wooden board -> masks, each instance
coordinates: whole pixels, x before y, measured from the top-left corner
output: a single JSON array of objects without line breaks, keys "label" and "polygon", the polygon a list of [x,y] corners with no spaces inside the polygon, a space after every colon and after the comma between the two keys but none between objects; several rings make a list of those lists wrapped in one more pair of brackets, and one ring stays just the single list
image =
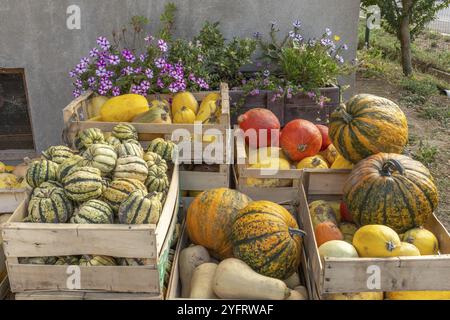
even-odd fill
[{"label": "wooden board", "polygon": [[128,300],[163,300],[161,295],[148,294],[128,293],[107,293],[85,292],[35,292],[19,293],[15,295],[15,300]]},{"label": "wooden board", "polygon": [[124,258],[147,258],[146,265],[140,266],[80,267],[81,285],[79,290],[83,299],[87,297],[84,293],[94,290],[98,293],[149,293],[153,296],[162,296],[162,281],[177,220],[179,189],[179,182],[178,165],[173,170],[169,192],[158,225],[87,225],[65,224],[33,224],[21,222],[27,214],[28,198],[18,207],[9,221],[3,226],[2,235],[4,242],[4,249],[11,288],[14,293],[25,293],[30,294],[42,291],[68,291],[67,280],[69,276],[67,266],[41,265],[27,265],[18,263],[18,258],[25,257],[84,255],[82,254],[103,255]]},{"label": "wooden board", "polygon": [[0,300],[1,300],[5,299],[8,294],[9,294],[10,290],[8,277],[4,277],[3,280],[0,280]]},{"label": "wooden board", "polygon": [[[323,262],[319,255],[307,201],[319,199],[326,200],[336,200],[342,197],[342,184],[349,175],[344,172],[319,173],[310,171],[304,173],[298,210],[298,217],[304,229],[309,236],[305,238],[305,245],[310,273],[309,273],[316,291],[315,296],[319,298],[326,293],[345,293],[371,291],[404,291],[427,290],[450,290],[450,282],[444,279],[450,279],[450,235],[434,215],[430,217],[426,227],[434,233],[439,240],[441,255],[437,256],[404,257],[386,258],[326,258]],[[368,281],[373,279],[372,275],[380,271],[380,287],[368,286]]]},{"label": "wooden board", "polygon": [[210,171],[190,171],[180,170],[180,190],[198,191],[202,191],[210,189],[221,188],[230,188],[230,165],[224,165],[219,165],[220,169],[216,172]]},{"label": "wooden board", "polygon": [[25,199],[26,195],[26,190],[24,189],[12,190],[0,189],[0,214],[5,213],[9,213],[14,212],[21,202]]}]

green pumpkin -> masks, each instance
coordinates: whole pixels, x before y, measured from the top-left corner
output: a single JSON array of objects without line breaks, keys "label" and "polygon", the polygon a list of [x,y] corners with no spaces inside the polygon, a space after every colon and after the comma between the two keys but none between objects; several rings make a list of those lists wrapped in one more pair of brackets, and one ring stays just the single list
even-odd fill
[{"label": "green pumpkin", "polygon": [[96,144],[104,144],[105,142],[105,138],[102,131],[100,129],[96,128],[88,128],[78,133],[75,139],[75,146],[78,150],[83,151],[90,147],[91,145]]},{"label": "green pumpkin", "polygon": [[117,146],[116,145],[115,150],[119,157],[134,156],[136,156],[143,159],[144,151],[142,147],[137,141],[133,140],[128,140]]},{"label": "green pumpkin", "polygon": [[78,224],[113,224],[114,214],[112,208],[106,203],[102,201],[94,199],[95,200],[90,200],[81,205],[78,211],[70,220],[71,223]]},{"label": "green pumpkin", "polygon": [[42,156],[47,160],[53,161],[59,165],[65,161],[66,160],[72,157],[75,153],[69,148],[65,146],[51,146],[46,150],[42,152]]},{"label": "green pumpkin", "polygon": [[106,256],[102,256],[98,255],[94,256],[90,255],[84,255],[80,258],[79,263],[80,264],[78,265],[87,267],[96,266],[115,266],[118,264],[117,263],[114,257]]},{"label": "green pumpkin", "polygon": [[50,181],[57,181],[57,175],[58,165],[54,162],[47,160],[41,160],[39,161],[34,161],[29,167],[26,174],[26,180],[28,184],[32,187],[39,187],[43,182]]},{"label": "green pumpkin", "polygon": [[135,179],[143,182],[147,179],[148,173],[148,167],[145,161],[141,158],[134,156],[128,156],[123,158],[119,158],[117,161],[116,167],[114,171],[114,179],[122,178],[131,179]]},{"label": "green pumpkin", "polygon": [[172,162],[173,160],[173,156],[176,152],[177,149],[175,144],[171,141],[167,141],[161,138],[157,138],[150,143],[147,149],[147,152],[152,152],[156,153],[162,157],[166,162]]},{"label": "green pumpkin", "polygon": [[79,258],[76,256],[63,256],[61,257],[57,257],[57,261],[53,264],[56,265],[78,265],[79,263]]},{"label": "green pumpkin", "polygon": [[130,193],[137,190],[147,191],[146,187],[143,183],[138,180],[132,179],[119,178],[114,180],[108,185],[103,194],[103,200],[112,208],[114,212],[118,212],[119,207],[122,202],[126,200]]},{"label": "green pumpkin", "polygon": [[67,159],[62,163],[58,166],[57,173],[57,181],[62,182],[65,177],[74,169],[82,166],[82,164],[85,159],[79,155],[75,155],[68,159]]},{"label": "green pumpkin", "polygon": [[153,166],[149,171],[147,179],[145,183],[149,192],[162,192],[169,188],[169,180],[165,170],[162,168],[157,166]]},{"label": "green pumpkin", "polygon": [[138,140],[138,134],[136,129],[133,125],[126,123],[120,123],[113,128],[112,135],[113,136],[121,141],[129,140],[131,139]]},{"label": "green pumpkin", "polygon": [[83,166],[88,166],[96,168],[100,170],[103,175],[107,175],[112,172],[115,168],[116,163],[117,159],[117,155],[113,147],[109,145],[105,144],[92,144],[83,154],[83,158],[86,160],[82,162]]},{"label": "green pumpkin", "polygon": [[160,168],[164,170],[166,172],[168,171],[168,167],[167,163],[161,156],[156,153],[152,152],[146,152],[144,156],[144,160],[145,160],[148,166],[149,170],[153,167],[155,166]]},{"label": "green pumpkin", "polygon": [[162,211],[162,205],[159,197],[156,193],[152,193],[148,194],[141,190],[137,190],[132,192],[126,200],[120,205],[118,215],[119,213],[119,220],[121,224],[157,224]]},{"label": "green pumpkin", "polygon": [[74,207],[72,201],[70,201],[63,189],[56,187],[51,187],[50,185],[43,188],[35,188],[28,204],[28,221],[32,222],[47,223],[66,223],[72,215],[74,211]]},{"label": "green pumpkin", "polygon": [[100,170],[95,168],[89,167],[81,167],[76,169],[75,169],[68,175],[63,179],[63,183],[65,191],[68,197],[72,200],[76,202],[84,202],[93,199],[99,198],[102,194],[105,187],[103,179],[102,179]]}]

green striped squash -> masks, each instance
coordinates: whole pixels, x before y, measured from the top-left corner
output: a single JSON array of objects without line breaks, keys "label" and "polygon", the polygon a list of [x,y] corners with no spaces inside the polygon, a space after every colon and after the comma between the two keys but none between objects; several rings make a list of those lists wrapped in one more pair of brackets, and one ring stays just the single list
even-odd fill
[{"label": "green striped squash", "polygon": [[52,187],[54,188],[36,188],[34,189],[28,205],[28,221],[39,223],[66,223],[72,215],[74,211],[74,207],[73,204],[66,195],[62,188]]},{"label": "green striped squash", "polygon": [[438,192],[428,169],[421,163],[403,155],[381,153],[367,158],[359,162],[354,168],[344,185],[343,194],[343,199],[356,224],[361,225],[383,224],[393,229],[398,233],[402,233],[416,227],[423,226],[438,205]]},{"label": "green striped squash", "polygon": [[88,166],[96,168],[100,170],[103,175],[107,175],[113,171],[115,167],[117,159],[117,154],[113,147],[109,145],[105,144],[92,144],[83,154],[83,158],[86,160],[82,162],[83,166]]},{"label": "green striped squash", "polygon": [[88,201],[81,205],[77,212],[70,220],[71,223],[78,224],[113,224],[114,215],[112,208],[108,204],[104,202],[99,200],[94,199]]},{"label": "green striped squash", "polygon": [[142,159],[144,155],[144,151],[142,147],[137,141],[133,140],[127,140],[129,141],[125,141],[121,144],[116,146],[115,149],[119,157],[134,156],[136,156]]},{"label": "green striped squash", "polygon": [[369,94],[360,94],[351,98],[346,105],[343,105],[334,112],[330,116],[329,135],[339,154],[352,163],[356,163],[361,160],[374,154],[382,152],[389,153],[402,153],[405,146],[408,140],[408,128],[406,116],[397,104],[387,99]]},{"label": "green striped squash", "polygon": [[135,179],[140,181],[144,183],[148,175],[148,167],[145,161],[141,158],[134,156],[127,156],[129,157],[118,158],[116,166],[114,173],[114,179],[123,178],[131,179]]},{"label": "green striped squash", "polygon": [[136,190],[141,190],[146,192],[147,190],[145,186],[141,181],[133,179],[120,178],[112,181],[105,190],[103,194],[103,200],[110,205],[114,212],[118,212],[119,207],[122,202],[126,200],[130,193]]},{"label": "green striped squash", "polygon": [[305,233],[300,230],[296,221],[290,213],[283,207],[275,203],[267,201],[254,201],[244,208],[240,210],[235,219],[232,228],[231,238],[233,245],[233,251],[234,257],[240,259],[249,265],[252,269],[261,274],[270,277],[281,279],[286,279],[298,270],[300,260],[302,245],[302,237]]},{"label": "green striped squash", "polygon": [[106,144],[107,144],[115,148],[117,146],[121,144],[121,141],[115,137],[113,136],[111,136],[106,139]]},{"label": "green striped squash", "polygon": [[78,265],[87,267],[96,266],[115,266],[118,264],[117,263],[114,257],[97,255],[96,256],[90,255],[84,255],[80,258],[79,263],[80,264]]},{"label": "green striped squash", "polygon": [[56,181],[47,181],[43,183],[39,186],[39,189],[46,189],[59,188],[63,189],[63,185],[60,182]]},{"label": "green striped squash", "polygon": [[49,160],[54,162],[58,164],[58,165],[62,163],[66,160],[72,157],[75,153],[69,148],[65,146],[51,146],[46,150],[42,152],[42,156],[47,160]]},{"label": "green striped squash", "polygon": [[65,177],[74,169],[82,166],[82,164],[84,160],[84,158],[78,155],[75,155],[68,159],[67,159],[62,163],[58,166],[57,173],[57,181],[62,182]]},{"label": "green striped squash", "polygon": [[31,257],[23,258],[23,257],[18,259],[20,264],[39,265],[53,265],[56,263],[57,259],[57,257],[51,256],[47,257]]},{"label": "green striped squash", "polygon": [[172,162],[174,153],[176,153],[176,145],[171,141],[167,141],[161,138],[157,138],[150,143],[146,151],[148,152],[152,152],[156,153],[162,157],[166,162]]},{"label": "green striped squash", "polygon": [[118,215],[119,213],[119,222],[122,224],[157,224],[162,211],[162,205],[159,198],[156,193],[147,193],[141,190],[137,190],[132,192],[126,200],[120,205]]},{"label": "green striped squash", "polygon": [[60,256],[62,257],[57,257],[57,261],[53,264],[56,265],[78,265],[79,263],[79,258],[76,256]]},{"label": "green striped squash", "polygon": [[167,163],[161,156],[156,153],[152,152],[146,152],[144,155],[144,160],[147,163],[149,170],[154,166],[162,168],[166,173],[168,171],[168,167]]},{"label": "green striped squash", "polygon": [[58,164],[48,160],[42,160],[38,161],[34,161],[29,167],[26,174],[26,180],[28,184],[32,187],[39,187],[43,182],[50,181],[57,181],[57,176]]},{"label": "green striped squash", "polygon": [[152,264],[152,260],[151,259],[139,258],[122,258],[118,260],[118,264],[122,266],[140,266]]},{"label": "green striped squash", "polygon": [[93,199],[97,199],[102,195],[104,187],[104,182],[102,179],[100,170],[96,168],[88,167],[81,167],[74,170],[68,175],[64,178],[63,183],[65,191],[68,197],[72,200],[76,202],[84,202]]},{"label": "green striped squash", "polygon": [[112,135],[113,136],[118,139],[122,141],[128,140],[131,139],[138,140],[138,134],[136,129],[133,125],[126,123],[120,123],[113,128]]},{"label": "green striped squash", "polygon": [[145,183],[149,192],[162,192],[169,188],[169,180],[165,170],[163,168],[156,166],[154,166],[149,169],[148,176]]},{"label": "green striped squash", "polygon": [[78,133],[75,139],[75,146],[78,150],[82,151],[88,148],[93,144],[104,144],[105,142],[105,138],[102,131],[100,129],[96,128],[88,128]]}]

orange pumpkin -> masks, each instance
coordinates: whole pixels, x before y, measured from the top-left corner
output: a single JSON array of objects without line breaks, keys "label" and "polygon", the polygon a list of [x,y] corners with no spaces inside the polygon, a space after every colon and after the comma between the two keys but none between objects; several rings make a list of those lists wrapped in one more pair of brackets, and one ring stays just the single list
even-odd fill
[{"label": "orange pumpkin", "polygon": [[337,226],[333,222],[329,221],[324,221],[326,222],[321,223],[316,226],[314,231],[318,247],[327,242],[333,240],[343,240],[344,238],[342,233]]},{"label": "orange pumpkin", "polygon": [[235,217],[240,210],[247,206],[251,199],[245,195],[237,191],[225,188],[206,190],[195,198],[188,209],[186,221],[187,231],[190,239],[194,244],[203,246],[209,251],[212,256],[220,260],[232,257],[233,253],[231,238],[232,227]]},{"label": "orange pumpkin", "polygon": [[322,144],[322,136],[319,130],[312,122],[301,119],[297,119],[288,123],[282,130],[280,138],[280,144],[285,154],[293,161],[300,161],[307,157],[314,156],[320,151]]}]

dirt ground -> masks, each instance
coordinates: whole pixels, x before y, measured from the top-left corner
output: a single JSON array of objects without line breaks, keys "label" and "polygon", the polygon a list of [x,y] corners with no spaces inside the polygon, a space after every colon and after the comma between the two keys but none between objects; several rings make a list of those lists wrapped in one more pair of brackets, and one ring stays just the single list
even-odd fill
[{"label": "dirt ground", "polygon": [[[390,84],[384,80],[373,78],[365,78],[358,73],[355,90],[355,94],[360,93],[369,93],[388,98],[397,103],[405,113],[408,119],[410,138],[410,143],[407,148],[406,152],[413,155],[420,147],[420,141],[429,146],[436,147],[438,151],[434,162],[429,167],[435,178],[435,181],[439,189],[440,197],[439,207],[436,214],[448,230],[450,230],[450,130],[449,126],[443,126],[437,121],[420,118],[417,112],[411,108],[406,107],[401,101],[402,96],[406,93],[396,86]],[[440,96],[433,99],[438,99],[439,103],[446,104],[450,103],[450,99],[444,96]]]}]

